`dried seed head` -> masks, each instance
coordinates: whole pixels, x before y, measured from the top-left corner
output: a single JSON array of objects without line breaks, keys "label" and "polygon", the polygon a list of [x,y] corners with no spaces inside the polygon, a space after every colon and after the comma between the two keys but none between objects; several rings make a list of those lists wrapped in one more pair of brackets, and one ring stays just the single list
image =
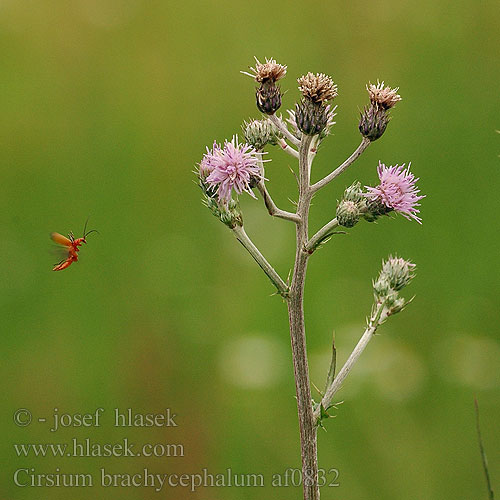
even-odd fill
[{"label": "dried seed head", "polygon": [[337,85],[335,85],[330,77],[322,73],[314,75],[314,74],[310,72],[298,79],[299,89],[305,98],[315,103],[324,103],[335,98],[338,95],[337,90]]},{"label": "dried seed head", "polygon": [[399,87],[393,89],[388,86],[384,88],[384,82],[377,81],[377,85],[369,83],[366,87],[369,94],[370,100],[374,105],[377,105],[383,109],[388,110],[395,106],[398,101],[401,101],[401,96],[397,94]]},{"label": "dried seed head", "polygon": [[285,76],[287,67],[277,63],[273,58],[267,59],[265,63],[262,63],[255,57],[256,62],[255,67],[249,68],[253,73],[242,71],[241,73],[251,77],[261,85],[256,90],[256,103],[259,110],[263,113],[270,115],[274,114],[280,107],[282,94],[279,86],[275,85],[276,82]]},{"label": "dried seed head", "polygon": [[360,119],[358,127],[362,136],[372,141],[374,141],[380,138],[386,130],[390,117],[385,109],[381,108],[377,105],[372,103],[372,104],[364,108],[360,115]]},{"label": "dried seed head", "polygon": [[318,104],[304,98],[298,103],[296,105],[295,117],[298,129],[305,134],[313,136],[320,133],[325,130],[329,122],[331,109],[328,105]]},{"label": "dried seed head", "polygon": [[259,88],[256,89],[256,103],[259,110],[263,113],[269,115],[273,115],[281,106],[282,99],[282,94],[279,86],[275,85],[273,81],[270,80],[266,82],[261,84]]},{"label": "dried seed head", "polygon": [[283,78],[286,74],[287,67],[277,63],[273,58],[265,59],[266,63],[262,63],[255,57],[256,62],[255,67],[250,67],[250,69],[254,74],[242,71],[242,73],[255,79],[256,82],[260,83],[275,82]]}]

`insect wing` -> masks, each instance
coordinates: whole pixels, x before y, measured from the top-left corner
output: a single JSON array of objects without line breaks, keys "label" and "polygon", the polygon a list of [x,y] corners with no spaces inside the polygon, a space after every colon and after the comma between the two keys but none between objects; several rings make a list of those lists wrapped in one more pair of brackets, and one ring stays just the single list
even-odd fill
[{"label": "insect wing", "polygon": [[68,247],[72,245],[72,244],[71,240],[57,232],[53,232],[50,236],[52,240],[56,243],[60,245],[66,246]]}]

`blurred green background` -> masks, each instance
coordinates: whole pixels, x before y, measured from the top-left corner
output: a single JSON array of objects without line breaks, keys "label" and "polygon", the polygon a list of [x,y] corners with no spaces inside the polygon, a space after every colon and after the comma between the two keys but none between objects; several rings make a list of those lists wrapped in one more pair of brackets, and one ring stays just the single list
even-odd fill
[{"label": "blurred green background", "polygon": [[[345,360],[360,334],[372,302],[371,283],[387,254],[396,253],[418,263],[418,277],[404,293],[417,296],[409,308],[383,326],[338,395],[344,403],[319,437],[320,468],[338,468],[340,487],[322,489],[324,499],[456,499],[487,498],[475,431],[473,397],[480,399],[482,430],[494,488],[500,491],[500,376],[498,223],[500,178],[500,137],[498,41],[500,10],[498,1],[340,2],[321,3],[270,1],[171,2],[163,0],[0,1],[1,119],[0,239],[2,330],[2,435],[1,499],[119,499],[189,498],[214,499],[302,498],[300,488],[271,488],[270,476],[301,464],[286,309],[264,275],[227,230],[202,206],[192,171],[207,146],[239,132],[242,120],[256,116],[252,80],[240,74],[257,58],[271,57],[288,66],[283,111],[298,99],[295,78],[308,71],[329,73],[339,87],[337,125],[315,161],[313,176],[317,180],[345,159],[359,143],[358,111],[367,101],[365,83],[379,79],[399,88],[402,99],[383,138],[372,145],[355,166],[316,198],[310,218],[313,231],[332,217],[342,189],[354,180],[375,184],[377,161],[393,164],[411,161],[423,194],[422,227],[401,217],[359,224],[345,236],[338,236],[311,258],[306,293],[306,316],[312,381],[323,386],[332,331],[336,333],[340,361]],[[12,481],[14,471],[25,466],[40,472],[97,473],[103,466],[109,473],[196,472],[205,467],[211,472],[264,473],[266,488],[164,489],[157,494],[150,488],[19,488]],[[131,442],[183,443],[186,456],[165,458],[16,458],[12,443],[65,442],[73,437],[111,443],[127,436]],[[260,202],[242,197],[247,232],[284,277],[293,263],[294,224],[270,218]],[[88,215],[101,235],[91,235],[78,263],[62,273],[54,273],[49,232],[80,233]],[[178,428],[121,430],[110,423],[114,407],[155,413],[169,407],[177,414]],[[296,190],[288,168],[293,159],[274,149],[267,170],[270,190],[281,207],[291,209]],[[58,412],[94,412],[99,406],[107,409],[101,428],[65,429],[53,434],[35,419]],[[30,408],[35,420],[28,428],[15,427],[11,416],[17,408]]]}]

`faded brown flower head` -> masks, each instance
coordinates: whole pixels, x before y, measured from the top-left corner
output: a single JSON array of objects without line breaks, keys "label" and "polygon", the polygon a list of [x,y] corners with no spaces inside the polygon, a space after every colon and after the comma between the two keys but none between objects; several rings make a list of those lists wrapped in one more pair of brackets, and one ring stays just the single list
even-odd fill
[{"label": "faded brown flower head", "polygon": [[242,71],[242,73],[251,77],[256,81],[260,83],[275,82],[283,78],[286,74],[287,67],[277,63],[273,58],[268,59],[268,58],[265,59],[266,63],[262,63],[255,57],[256,62],[255,67],[250,67],[250,69],[254,74]]},{"label": "faded brown flower head", "polygon": [[314,74],[310,72],[298,79],[299,89],[305,98],[315,103],[321,104],[333,99],[338,95],[337,90],[337,85],[335,85],[330,77],[322,73]]},{"label": "faded brown flower head", "polygon": [[385,131],[390,120],[389,113],[382,106],[372,102],[372,104],[364,108],[360,113],[359,130],[363,136],[371,141],[375,141],[381,137]]},{"label": "faded brown flower head", "polygon": [[394,107],[397,102],[401,100],[401,96],[397,94],[399,87],[393,89],[388,86],[384,88],[384,82],[377,81],[377,85],[369,83],[366,87],[369,94],[370,100],[372,103],[377,105],[386,110]]}]

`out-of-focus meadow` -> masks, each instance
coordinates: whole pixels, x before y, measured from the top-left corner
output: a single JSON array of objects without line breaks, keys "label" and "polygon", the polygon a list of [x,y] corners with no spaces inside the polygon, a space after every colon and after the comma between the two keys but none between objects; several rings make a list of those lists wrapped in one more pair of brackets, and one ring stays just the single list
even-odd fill
[{"label": "out-of-focus meadow", "polygon": [[[357,178],[364,184],[375,183],[378,160],[390,164],[411,162],[423,193],[422,226],[399,217],[361,224],[330,242],[311,259],[306,290],[306,315],[312,380],[321,388],[326,374],[331,337],[335,329],[340,362],[346,358],[359,336],[372,302],[371,283],[387,254],[396,253],[418,263],[418,276],[404,294],[417,296],[409,308],[382,327],[338,395],[344,402],[319,437],[320,468],[338,468],[340,487],[322,489],[324,498],[429,500],[487,498],[474,424],[473,397],[477,396],[481,409],[482,431],[494,487],[500,491],[500,365],[499,248],[500,130],[499,6],[497,1],[347,2],[222,1],[214,2],[119,0],[0,1],[1,121],[0,233],[2,343],[1,356],[3,436],[0,497],[5,500],[202,498],[213,499],[302,498],[299,488],[272,488],[270,476],[301,464],[285,304],[231,233],[202,206],[192,171],[207,146],[239,132],[242,120],[257,116],[251,79],[240,74],[258,57],[272,56],[288,66],[283,111],[297,100],[296,78],[307,71],[330,73],[339,87],[337,124],[315,160],[313,178],[318,179],[347,157],[359,143],[358,113],[367,100],[365,83],[379,79],[399,88],[402,96],[384,137],[372,145],[355,166],[317,196],[310,216],[313,230],[331,218],[343,188]],[[192,494],[187,488],[106,488],[83,489],[15,487],[11,476],[20,467],[42,472],[97,473],[103,468],[112,473],[168,472],[191,473],[207,468],[209,472],[262,473],[266,478],[266,488],[206,488]],[[127,437],[132,442],[183,443],[184,458],[16,458],[12,443],[63,442],[75,437],[109,444]],[[244,195],[242,203],[247,231],[284,277],[293,263],[294,224],[269,218],[261,202]],[[52,273],[51,231],[80,233],[89,214],[89,227],[98,229],[81,251],[79,262],[64,272]],[[110,421],[115,407],[153,413],[170,406],[180,426],[155,430],[114,428]],[[289,210],[295,195],[290,156],[270,149],[269,188],[280,206]],[[58,412],[94,412],[99,406],[107,409],[101,428],[50,430],[35,419]],[[17,408],[30,408],[35,421],[28,427],[15,427],[11,416]]]}]

